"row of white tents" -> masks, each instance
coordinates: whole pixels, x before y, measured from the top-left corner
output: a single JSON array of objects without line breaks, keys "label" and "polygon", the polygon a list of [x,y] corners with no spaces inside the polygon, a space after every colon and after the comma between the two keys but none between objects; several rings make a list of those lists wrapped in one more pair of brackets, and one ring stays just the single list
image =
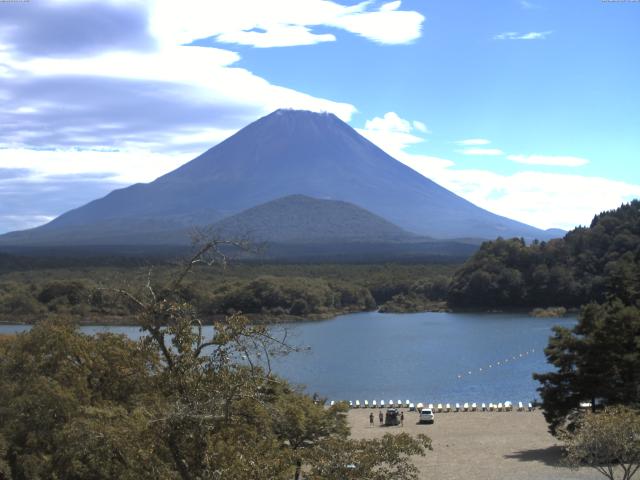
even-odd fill
[{"label": "row of white tents", "polygon": [[[457,412],[480,411],[514,411],[514,404],[510,401],[494,403],[470,403],[466,402],[462,404],[458,403],[452,404],[448,403],[428,404],[418,403],[417,405],[407,400],[403,403],[400,399],[396,402],[390,400],[387,404],[383,399],[378,403],[375,399],[370,403],[366,399],[362,403],[358,400],[348,402],[350,408],[407,408],[411,411],[417,410],[419,411],[426,407],[434,412],[441,413]],[[530,402],[526,404],[522,402],[518,402],[515,411],[532,411],[534,407]],[[330,406],[336,405],[336,401],[331,401]]]}]

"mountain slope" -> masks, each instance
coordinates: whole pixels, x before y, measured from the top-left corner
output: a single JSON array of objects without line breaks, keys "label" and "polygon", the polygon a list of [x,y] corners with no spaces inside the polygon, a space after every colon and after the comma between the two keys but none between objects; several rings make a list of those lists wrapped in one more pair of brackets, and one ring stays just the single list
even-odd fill
[{"label": "mountain slope", "polygon": [[334,115],[290,110],[279,110],[256,121],[188,163],[148,184],[138,184],[112,192],[105,197],[64,214],[45,225],[32,230],[0,237],[0,244],[47,242],[47,238],[66,243],[126,243],[128,238],[151,243],[169,242],[191,224],[207,225],[256,205],[290,195],[300,194],[316,198],[346,201],[365,209],[410,232],[438,238],[494,238],[498,236],[547,239],[550,235],[542,230],[488,212],[455,195],[392,158]]}]

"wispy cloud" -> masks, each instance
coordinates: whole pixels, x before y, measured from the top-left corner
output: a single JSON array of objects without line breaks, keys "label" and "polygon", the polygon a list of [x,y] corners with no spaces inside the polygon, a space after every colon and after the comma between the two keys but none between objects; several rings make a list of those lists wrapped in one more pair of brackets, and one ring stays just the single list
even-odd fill
[{"label": "wispy cloud", "polygon": [[0,167],[0,181],[6,180],[10,180],[27,177],[31,174],[31,170],[24,168],[6,168]]},{"label": "wispy cloud", "polygon": [[24,176],[0,181],[0,233],[13,230],[30,228],[49,221],[57,215],[102,196],[117,188],[121,188],[122,184],[106,179],[82,178],[78,176],[60,177],[45,177],[33,172],[30,176]]},{"label": "wispy cloud", "polygon": [[419,131],[423,133],[432,133],[424,123],[420,121],[414,120],[412,123],[414,128]]},{"label": "wispy cloud", "polygon": [[508,155],[507,159],[517,163],[532,165],[577,167],[585,165],[590,161],[583,158],[571,156],[561,156],[539,155]]},{"label": "wispy cloud", "polygon": [[540,228],[550,228],[554,227],[570,229],[578,225],[588,225],[594,214],[617,207],[633,198],[640,198],[640,185],[598,177],[540,172],[524,171],[509,175],[480,170],[459,170],[447,169],[446,171],[429,173],[432,179],[474,203],[495,213],[519,220]]},{"label": "wispy cloud", "polygon": [[103,196],[115,189],[137,182],[148,182],[194,158],[201,151],[179,154],[165,153],[152,153],[144,149],[120,151],[102,151],[95,149],[84,150],[75,148],[61,149],[5,148],[0,150],[0,233],[18,229],[30,228],[46,222],[71,209]]},{"label": "wispy cloud", "polygon": [[530,32],[526,33],[512,32],[505,32],[498,34],[493,37],[496,40],[543,40],[550,35],[553,31],[543,31],[541,32]]},{"label": "wispy cloud", "polygon": [[457,152],[461,153],[465,155],[482,156],[497,156],[505,154],[502,150],[495,148],[466,148]]},{"label": "wispy cloud", "polygon": [[490,140],[486,139],[478,138],[472,138],[470,139],[466,139],[455,142],[459,145],[466,146],[470,146],[487,145],[491,143]]},{"label": "wispy cloud", "polygon": [[533,9],[538,8],[538,5],[526,0],[520,0],[519,2],[520,6],[524,9]]}]

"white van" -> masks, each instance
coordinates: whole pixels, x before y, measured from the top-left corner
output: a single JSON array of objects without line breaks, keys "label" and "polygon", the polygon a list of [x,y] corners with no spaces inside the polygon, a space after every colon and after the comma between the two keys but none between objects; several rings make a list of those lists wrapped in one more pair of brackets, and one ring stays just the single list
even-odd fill
[{"label": "white van", "polygon": [[435,417],[432,409],[424,408],[420,410],[419,422],[422,423],[431,423],[433,424],[435,420]]}]

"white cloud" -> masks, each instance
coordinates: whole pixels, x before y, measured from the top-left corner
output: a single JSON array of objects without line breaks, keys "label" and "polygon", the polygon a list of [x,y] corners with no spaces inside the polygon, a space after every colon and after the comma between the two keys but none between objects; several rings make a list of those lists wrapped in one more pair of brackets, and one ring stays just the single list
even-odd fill
[{"label": "white cloud", "polygon": [[402,44],[409,43],[419,38],[421,34],[422,23],[425,19],[420,13],[412,11],[384,10],[375,12],[366,12],[356,15],[350,15],[338,18],[330,25],[341,28],[371,40],[384,44]]},{"label": "white cloud", "polygon": [[525,171],[510,175],[502,175],[485,171],[451,171],[435,180],[456,192],[465,192],[464,197],[474,203],[493,212],[542,228],[556,227],[570,229],[578,225],[588,225],[595,214],[618,207],[624,202],[640,197],[640,185],[636,185],[604,178]]},{"label": "white cloud", "polygon": [[424,123],[419,121],[410,121],[403,119],[394,112],[388,112],[382,117],[376,117],[366,121],[364,129],[355,129],[361,134],[397,160],[418,171],[428,176],[429,172],[442,170],[455,165],[452,161],[433,156],[408,153],[405,148],[425,142],[425,138],[415,135],[415,130],[422,133],[429,133],[428,129]]},{"label": "white cloud", "polygon": [[400,0],[396,0],[396,1],[389,2],[384,4],[380,7],[380,11],[392,11],[396,10],[401,6],[401,2]]},{"label": "white cloud", "polygon": [[491,143],[489,140],[480,138],[471,138],[473,139],[468,139],[457,141],[456,143],[460,145],[467,146],[471,146],[486,145]]},{"label": "white cloud", "polygon": [[[208,102],[216,101],[228,104],[257,106],[265,113],[281,108],[296,108],[317,111],[330,111],[346,121],[356,109],[351,105],[318,98],[287,88],[274,85],[244,69],[231,67],[240,58],[236,53],[221,49],[202,47],[168,46],[153,53],[127,52],[112,52],[89,58],[39,58],[13,62],[14,67],[23,74],[39,77],[66,76],[74,75],[79,77],[90,76],[131,80],[154,81],[180,86],[179,94],[186,100],[199,98]],[[167,69],[168,64],[173,68]]]},{"label": "white cloud", "polygon": [[374,117],[373,119],[365,121],[365,130],[377,130],[397,132],[408,133],[413,129],[412,124],[407,120],[400,118],[399,115],[394,112],[387,112],[381,117]]},{"label": "white cloud", "polygon": [[412,123],[414,128],[419,131],[423,133],[432,133],[424,123],[420,121],[414,120]]},{"label": "white cloud", "polygon": [[295,25],[274,25],[267,31],[238,31],[221,33],[216,38],[219,42],[228,43],[234,43],[242,45],[249,45],[260,48],[265,48],[291,46],[310,45],[323,42],[331,42],[337,40],[334,34],[315,34],[307,27]]},{"label": "white cloud", "polygon": [[495,148],[467,148],[458,151],[464,155],[483,156],[497,156],[505,154],[502,150]]},{"label": "white cloud", "polygon": [[510,32],[505,32],[498,34],[493,37],[496,40],[542,40],[549,36],[553,31],[544,31],[542,32],[530,32],[526,33]]},{"label": "white cloud", "polygon": [[330,0],[272,0],[268,2],[261,0],[220,0],[215,2],[158,0],[152,9],[151,26],[157,37],[169,38],[170,43],[187,43],[196,39],[213,37],[220,42],[266,47],[305,45],[336,40],[335,35],[327,33],[314,33],[314,27],[332,27],[356,34],[379,43],[392,44],[410,43],[420,37],[424,18],[418,11],[400,10],[401,2],[395,1],[384,4],[378,8],[372,8],[372,1],[364,1],[352,6],[346,6]]},{"label": "white cloud", "polygon": [[524,40],[529,40],[544,39],[553,32],[549,31],[546,31],[544,32],[530,32],[522,35],[518,38]]},{"label": "white cloud", "polygon": [[427,133],[428,129],[424,123],[402,119],[396,112],[387,112],[381,117],[375,117],[371,120],[367,120],[363,129],[355,129],[361,134],[391,155],[397,158],[404,155],[404,149],[411,145],[418,144],[424,142],[424,138],[415,134],[416,130],[421,133]]},{"label": "white cloud", "polygon": [[538,155],[508,155],[506,159],[519,163],[533,165],[558,166],[575,167],[586,165],[590,161],[583,158],[571,156],[560,156]]}]

